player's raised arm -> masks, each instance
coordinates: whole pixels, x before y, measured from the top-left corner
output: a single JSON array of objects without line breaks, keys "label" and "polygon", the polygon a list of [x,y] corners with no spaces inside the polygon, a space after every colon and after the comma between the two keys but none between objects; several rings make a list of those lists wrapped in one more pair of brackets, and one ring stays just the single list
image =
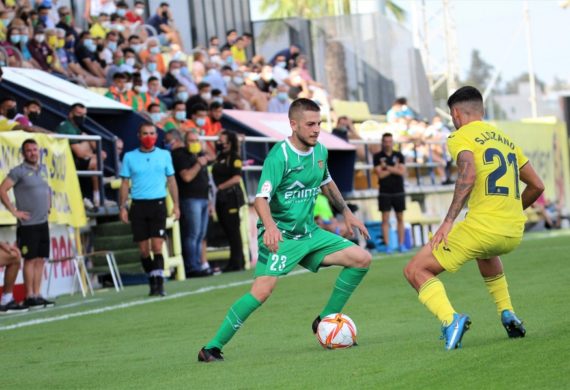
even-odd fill
[{"label": "player's raised arm", "polygon": [[542,181],[532,166],[530,162],[528,162],[520,169],[519,174],[520,180],[526,184],[526,187],[523,191],[521,197],[523,208],[524,210],[534,203],[543,192],[545,188]]},{"label": "player's raised arm", "polygon": [[349,236],[353,236],[353,227],[356,227],[367,240],[370,237],[368,231],[362,222],[353,215],[352,211],[348,207],[339,190],[335,183],[332,180],[321,187],[323,194],[327,197],[334,209],[341,212],[344,218],[344,221],[346,225]]},{"label": "player's raised arm", "polygon": [[272,252],[276,253],[279,247],[279,242],[283,241],[281,233],[277,227],[271,215],[268,199],[264,197],[256,197],[254,204],[255,209],[264,226],[265,230],[263,234],[263,242]]}]

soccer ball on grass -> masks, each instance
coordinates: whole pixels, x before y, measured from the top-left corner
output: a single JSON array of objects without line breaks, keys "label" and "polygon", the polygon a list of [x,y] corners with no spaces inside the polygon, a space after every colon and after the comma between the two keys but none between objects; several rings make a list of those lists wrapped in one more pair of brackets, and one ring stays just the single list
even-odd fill
[{"label": "soccer ball on grass", "polygon": [[357,343],[357,330],[355,325],[351,318],[344,314],[340,313],[335,313],[327,316],[322,319],[318,326],[316,336],[319,342],[323,348],[330,349],[337,349],[348,348]]}]

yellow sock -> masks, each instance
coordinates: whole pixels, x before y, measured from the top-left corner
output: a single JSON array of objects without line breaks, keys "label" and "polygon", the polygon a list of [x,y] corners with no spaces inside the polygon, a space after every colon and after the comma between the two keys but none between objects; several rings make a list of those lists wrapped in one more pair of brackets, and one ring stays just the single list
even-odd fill
[{"label": "yellow sock", "polygon": [[502,311],[507,310],[514,311],[512,305],[508,289],[508,286],[505,275],[502,272],[501,274],[491,277],[484,278],[484,280],[490,294],[491,294],[495,301],[499,315],[501,315]]},{"label": "yellow sock", "polygon": [[439,279],[434,277],[425,282],[420,288],[418,297],[421,303],[425,305],[443,324],[450,324],[453,320],[453,315],[455,312],[446,294],[443,283]]}]

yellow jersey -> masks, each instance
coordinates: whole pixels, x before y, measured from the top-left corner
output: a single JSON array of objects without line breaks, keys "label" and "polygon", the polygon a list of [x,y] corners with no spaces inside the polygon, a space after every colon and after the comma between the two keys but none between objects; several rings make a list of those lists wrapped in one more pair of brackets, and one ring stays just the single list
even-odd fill
[{"label": "yellow jersey", "polygon": [[504,133],[490,124],[479,121],[474,121],[462,127],[450,135],[448,139],[448,148],[455,162],[460,152],[469,151],[473,152],[476,175],[475,183],[468,202],[468,211],[465,221],[474,228],[508,237],[519,237],[523,234],[526,217],[523,213],[519,177],[519,170],[528,162],[528,158],[524,155],[520,147],[516,146]]}]

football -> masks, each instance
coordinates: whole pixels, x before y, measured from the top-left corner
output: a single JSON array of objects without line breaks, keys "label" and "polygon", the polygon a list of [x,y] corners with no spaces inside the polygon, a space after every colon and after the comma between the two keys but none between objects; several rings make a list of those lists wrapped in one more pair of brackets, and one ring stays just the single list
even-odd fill
[{"label": "football", "polygon": [[318,326],[316,335],[319,342],[325,349],[337,349],[348,348],[357,343],[357,328],[351,318],[344,314],[340,313],[335,313],[327,316],[322,319]]}]

